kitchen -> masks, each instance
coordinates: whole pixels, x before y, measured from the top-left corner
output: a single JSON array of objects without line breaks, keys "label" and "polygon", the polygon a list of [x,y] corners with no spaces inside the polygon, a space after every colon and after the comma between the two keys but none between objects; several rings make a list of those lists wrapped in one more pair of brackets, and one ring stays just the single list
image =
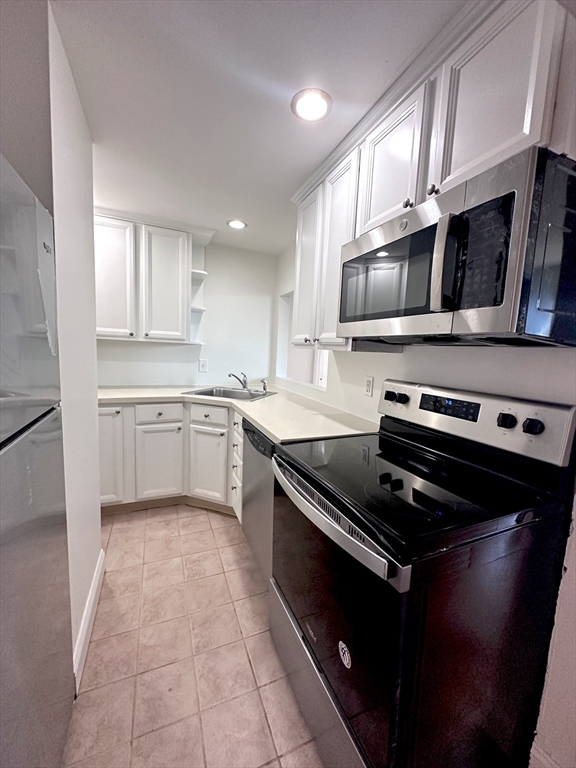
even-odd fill
[{"label": "kitchen", "polygon": [[[571,2],[217,2],[2,1],[2,209],[24,200],[33,224],[2,215],[2,319],[9,329],[14,305],[24,336],[2,339],[2,611],[2,766],[239,766],[485,766],[574,767],[574,537],[567,535],[573,497],[573,434],[576,379],[574,275],[568,259],[547,260],[538,225],[551,226],[571,252],[569,194],[576,156],[575,20]],[[18,430],[50,409],[51,424],[27,461],[31,478],[14,484],[25,434]],[[474,252],[492,248],[506,242],[509,279],[495,258],[474,282]],[[312,88],[308,108],[321,110],[308,122],[298,92]],[[52,544],[33,537],[54,517]],[[442,590],[442,568],[454,573],[458,589]],[[25,281],[34,286],[21,304],[14,298]],[[499,231],[482,227],[496,209]],[[395,517],[399,504],[411,511],[405,521]],[[56,282],[48,267],[53,244]],[[33,519],[17,520],[21,505]],[[437,534],[419,534],[425,521]]]}]

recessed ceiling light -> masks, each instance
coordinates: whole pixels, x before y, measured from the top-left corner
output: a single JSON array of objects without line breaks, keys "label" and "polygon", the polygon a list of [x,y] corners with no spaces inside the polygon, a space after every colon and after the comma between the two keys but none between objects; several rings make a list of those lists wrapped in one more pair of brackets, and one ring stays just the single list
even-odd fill
[{"label": "recessed ceiling light", "polygon": [[247,225],[244,221],[236,219],[227,222],[228,226],[234,229],[239,229],[237,230],[243,229],[247,227]]},{"label": "recessed ceiling light", "polygon": [[291,109],[296,116],[307,121],[316,121],[326,117],[330,111],[332,104],[332,99],[324,90],[310,88],[298,92],[293,98],[291,104]]}]

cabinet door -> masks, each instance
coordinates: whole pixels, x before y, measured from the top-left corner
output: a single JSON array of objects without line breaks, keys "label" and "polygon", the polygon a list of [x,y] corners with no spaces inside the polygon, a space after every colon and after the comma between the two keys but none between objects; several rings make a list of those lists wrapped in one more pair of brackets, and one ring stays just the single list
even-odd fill
[{"label": "cabinet door", "polygon": [[168,341],[187,341],[189,322],[188,312],[190,304],[190,263],[187,233],[160,227],[143,226],[141,259],[142,275],[141,283],[142,289],[142,333],[145,338]]},{"label": "cabinet door", "polygon": [[316,332],[315,336],[320,346],[341,347],[347,345],[347,340],[337,337],[336,333],[339,310],[339,297],[342,245],[354,238],[358,177],[359,150],[355,149],[327,178],[324,185],[323,245],[318,295]]},{"label": "cabinet door", "polygon": [[426,153],[423,149],[429,137],[425,120],[427,112],[428,85],[424,84],[406,99],[371,132],[361,147],[360,173],[358,199],[357,236],[379,225],[403,210],[402,202],[408,198],[412,204],[420,202],[424,194],[423,187],[426,177],[425,169]]},{"label": "cabinet door", "polygon": [[136,442],[136,495],[138,500],[143,499],[179,495],[184,492],[183,483],[183,467],[184,463],[183,446],[183,429],[181,424],[165,424],[140,425],[135,428]]},{"label": "cabinet door", "polygon": [[461,46],[446,61],[441,70],[439,121],[435,156],[429,180],[443,191],[501,162],[534,144],[544,144],[548,141],[555,90],[564,11],[557,3],[534,2],[510,4],[506,3]]},{"label": "cabinet door", "polygon": [[207,499],[225,504],[227,500],[227,456],[228,434],[226,429],[190,425],[190,456],[189,495]]},{"label": "cabinet door", "polygon": [[115,338],[131,338],[136,336],[135,264],[134,223],[95,215],[94,226],[96,312],[97,336]]},{"label": "cabinet door", "polygon": [[98,411],[100,462],[100,474],[101,504],[118,503],[123,502],[123,429],[122,408],[101,408]]},{"label": "cabinet door", "polygon": [[299,205],[298,212],[296,247],[296,267],[295,292],[293,310],[293,334],[292,343],[296,345],[311,345],[314,336],[316,317],[316,301],[317,283],[321,254],[322,214],[323,190],[320,186]]}]

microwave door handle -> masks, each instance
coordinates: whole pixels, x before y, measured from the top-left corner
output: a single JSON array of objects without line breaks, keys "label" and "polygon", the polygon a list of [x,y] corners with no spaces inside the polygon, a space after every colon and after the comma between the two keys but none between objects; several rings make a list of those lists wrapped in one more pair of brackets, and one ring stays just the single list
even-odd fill
[{"label": "microwave door handle", "polygon": [[438,221],[432,259],[430,290],[430,312],[439,312],[444,310],[443,301],[443,288],[445,255],[448,235],[451,221],[455,214],[451,213],[446,213],[441,216]]}]

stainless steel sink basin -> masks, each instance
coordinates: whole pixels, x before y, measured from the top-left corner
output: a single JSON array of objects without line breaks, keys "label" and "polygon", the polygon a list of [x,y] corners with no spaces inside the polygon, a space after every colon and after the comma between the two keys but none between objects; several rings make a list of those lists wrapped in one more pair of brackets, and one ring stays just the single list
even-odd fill
[{"label": "stainless steel sink basin", "polygon": [[253,401],[276,394],[275,392],[265,392],[259,390],[221,387],[215,387],[199,390],[193,390],[182,393],[188,395],[195,395],[235,399]]}]

